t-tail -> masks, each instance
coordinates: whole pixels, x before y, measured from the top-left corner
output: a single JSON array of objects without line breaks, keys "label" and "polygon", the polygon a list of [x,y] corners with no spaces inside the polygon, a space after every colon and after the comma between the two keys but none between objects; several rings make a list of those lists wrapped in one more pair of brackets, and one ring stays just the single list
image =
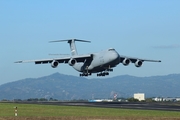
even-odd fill
[{"label": "t-tail", "polygon": [[62,42],[67,41],[70,45],[71,52],[72,56],[77,55],[78,55],[75,43],[75,41],[84,42],[91,42],[89,41],[76,39],[70,39],[68,40],[62,40],[50,41],[51,42]]}]

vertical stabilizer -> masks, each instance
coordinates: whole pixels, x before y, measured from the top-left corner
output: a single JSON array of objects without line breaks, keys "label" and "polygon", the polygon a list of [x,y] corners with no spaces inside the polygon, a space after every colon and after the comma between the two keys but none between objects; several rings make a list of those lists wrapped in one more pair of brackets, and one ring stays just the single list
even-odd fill
[{"label": "vertical stabilizer", "polygon": [[59,42],[68,41],[68,42],[70,45],[71,52],[72,56],[77,55],[78,55],[75,43],[75,41],[84,42],[91,42],[89,41],[76,39],[70,39],[68,40],[62,40],[50,41],[51,42]]},{"label": "vertical stabilizer", "polygon": [[77,52],[77,51],[75,43],[75,40],[73,38],[72,40],[68,40],[68,42],[70,45],[71,52],[72,56],[79,54]]}]

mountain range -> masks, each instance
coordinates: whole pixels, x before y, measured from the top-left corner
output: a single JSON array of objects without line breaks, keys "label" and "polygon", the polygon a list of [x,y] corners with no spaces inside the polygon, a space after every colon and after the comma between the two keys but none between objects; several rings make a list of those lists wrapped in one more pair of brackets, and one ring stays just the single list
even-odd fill
[{"label": "mountain range", "polygon": [[114,94],[118,94],[118,98],[124,97],[122,98],[126,98],[133,97],[133,93],[145,93],[145,98],[152,97],[180,97],[180,74],[173,74],[162,76],[140,77],[131,76],[127,75],[123,75],[109,78],[98,78],[88,79],[84,77],[79,77],[57,73],[53,73],[55,74],[38,78],[28,78],[21,80],[0,85],[0,100],[5,99],[12,100],[17,99],[40,98],[48,98],[46,99],[52,98],[62,100],[86,99],[109,98],[113,98]]}]

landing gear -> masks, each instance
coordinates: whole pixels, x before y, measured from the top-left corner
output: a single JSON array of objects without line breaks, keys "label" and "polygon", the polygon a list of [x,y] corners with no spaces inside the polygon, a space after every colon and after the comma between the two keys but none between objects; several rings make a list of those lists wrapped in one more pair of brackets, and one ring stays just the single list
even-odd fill
[{"label": "landing gear", "polygon": [[[110,66],[106,68],[105,67],[104,71],[101,72],[96,75],[98,76],[106,76],[110,74],[108,73],[113,71],[113,70]],[[83,76],[89,76],[93,73],[91,73],[92,71],[89,72],[88,70],[88,66],[85,67],[87,68],[83,71],[84,72],[80,74],[81,78]]]},{"label": "landing gear", "polygon": [[108,71],[113,72],[113,69],[108,69]]},{"label": "landing gear", "polygon": [[97,76],[104,76],[108,75],[110,74],[108,73],[113,71],[113,69],[110,69],[110,68],[102,72],[97,74]]},{"label": "landing gear", "polygon": [[92,73],[88,71],[88,67],[90,66],[86,66],[86,67],[82,74],[80,74],[80,77],[85,76],[90,76]]},{"label": "landing gear", "polygon": [[80,77],[86,76],[90,76],[92,74],[90,73],[83,73],[79,75],[81,76]]},{"label": "landing gear", "polygon": [[111,68],[110,64],[107,70],[108,71],[112,72],[114,70],[112,69]]},{"label": "landing gear", "polygon": [[104,72],[98,73],[97,76],[104,76],[109,75],[109,72],[105,71]]}]

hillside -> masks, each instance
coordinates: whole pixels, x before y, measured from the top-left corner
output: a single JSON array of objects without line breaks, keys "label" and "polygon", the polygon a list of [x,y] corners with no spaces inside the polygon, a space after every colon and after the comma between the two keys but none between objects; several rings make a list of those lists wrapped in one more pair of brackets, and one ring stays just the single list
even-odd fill
[{"label": "hillside", "polygon": [[63,100],[81,99],[104,98],[113,98],[114,93],[118,93],[118,97],[132,97],[134,93],[145,93],[147,97],[176,97],[180,96],[179,89],[180,91],[180,74],[174,74],[163,76],[142,77],[138,77],[126,75],[118,76],[110,78],[103,78],[89,79],[82,77],[77,77],[68,75],[64,75],[59,73],[55,73],[51,75],[38,78],[29,78],[9,83],[4,84],[0,86],[0,99],[17,99],[40,98],[53,98]]}]

